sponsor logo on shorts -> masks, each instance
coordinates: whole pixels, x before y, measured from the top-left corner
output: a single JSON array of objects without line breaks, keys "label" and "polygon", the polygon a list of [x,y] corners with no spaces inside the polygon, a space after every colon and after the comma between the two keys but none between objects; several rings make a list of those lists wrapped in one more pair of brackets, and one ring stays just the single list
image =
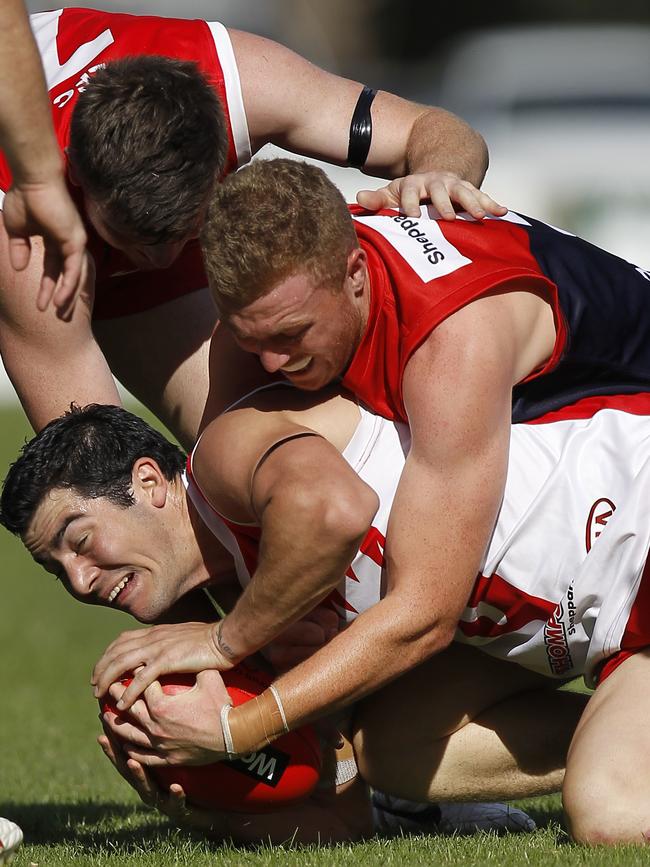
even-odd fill
[{"label": "sponsor logo on shorts", "polygon": [[402,214],[391,216],[353,217],[356,221],[366,224],[387,239],[396,252],[400,254],[408,264],[424,282],[447,275],[471,263],[444,235],[437,222],[428,217],[425,207],[420,218],[412,218]]},{"label": "sponsor logo on shorts", "polygon": [[[568,644],[567,633],[567,628],[564,622],[565,616],[565,609],[561,602],[547,621],[544,627],[544,639],[550,670],[553,675],[558,676],[566,675],[574,666]],[[573,601],[573,591],[571,587],[567,597],[567,606],[569,613],[569,634],[575,633],[575,605]]]},{"label": "sponsor logo on shorts", "polygon": [[601,534],[616,508],[616,505],[608,498],[603,497],[594,502],[589,513],[586,525],[585,542],[587,552],[589,552],[595,541]]},{"label": "sponsor logo on shorts", "polygon": [[289,763],[290,756],[286,753],[269,746],[262,750],[248,754],[227,762],[236,770],[264,784],[274,788],[278,785]]}]

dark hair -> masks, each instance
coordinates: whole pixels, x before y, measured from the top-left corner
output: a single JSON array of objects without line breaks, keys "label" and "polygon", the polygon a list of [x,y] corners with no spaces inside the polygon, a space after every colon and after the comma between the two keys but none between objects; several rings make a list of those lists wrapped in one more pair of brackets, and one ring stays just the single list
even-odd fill
[{"label": "dark hair", "polygon": [[72,114],[68,155],[75,174],[84,191],[99,205],[107,219],[126,235],[151,244],[181,239],[196,227],[197,218],[225,164],[228,141],[223,109],[217,94],[194,63],[152,55],[143,55],[110,62],[96,72],[78,99]]},{"label": "dark hair", "polygon": [[81,408],[72,404],[70,410],[50,423],[22,447],[20,457],[12,464],[4,482],[0,502],[0,523],[14,534],[23,535],[37,508],[47,493],[56,488],[71,488],[88,498],[106,497],[114,503],[127,507],[134,503],[131,487],[133,465],[138,458],[145,456],[155,459],[166,478],[171,481],[184,470],[185,458],[181,450],[143,420],[120,407],[94,404]]}]

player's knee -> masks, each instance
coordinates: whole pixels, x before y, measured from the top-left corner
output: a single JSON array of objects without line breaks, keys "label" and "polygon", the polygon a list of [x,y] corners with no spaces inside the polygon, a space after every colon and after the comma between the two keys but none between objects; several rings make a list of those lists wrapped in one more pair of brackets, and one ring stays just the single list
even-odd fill
[{"label": "player's knee", "polygon": [[371,785],[376,786],[377,784],[373,771],[376,767],[377,763],[373,760],[372,737],[368,737],[369,732],[367,725],[370,722],[366,714],[361,710],[356,714],[352,741],[356,760],[361,776]]},{"label": "player's knee", "polygon": [[650,793],[647,799],[640,797],[637,789],[621,778],[615,779],[606,774],[596,772],[579,780],[567,773],[563,790],[563,804],[569,833],[576,842],[588,845],[612,845],[622,843],[650,843]]},{"label": "player's knee", "polygon": [[394,770],[391,765],[396,754],[394,740],[394,731],[391,739],[389,733],[378,717],[365,709],[362,703],[355,717],[355,723],[352,742],[359,771],[364,780],[375,788],[390,788],[390,783]]}]

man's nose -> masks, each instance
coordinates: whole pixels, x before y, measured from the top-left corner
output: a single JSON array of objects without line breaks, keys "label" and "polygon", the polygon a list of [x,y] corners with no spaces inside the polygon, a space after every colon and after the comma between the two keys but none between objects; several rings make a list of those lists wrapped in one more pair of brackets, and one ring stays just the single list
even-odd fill
[{"label": "man's nose", "polygon": [[68,560],[64,565],[66,573],[72,589],[76,595],[81,596],[89,595],[93,590],[96,580],[99,576],[101,570],[79,557],[75,555]]},{"label": "man's nose", "polygon": [[267,372],[272,374],[277,372],[281,368],[288,363],[290,359],[290,355],[285,353],[280,353],[272,350],[262,349],[259,352],[259,357],[264,368]]}]

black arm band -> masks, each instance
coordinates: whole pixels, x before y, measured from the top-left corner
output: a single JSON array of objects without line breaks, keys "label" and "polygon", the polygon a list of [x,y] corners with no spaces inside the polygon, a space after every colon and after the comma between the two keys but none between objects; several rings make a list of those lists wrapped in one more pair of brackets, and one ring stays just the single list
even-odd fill
[{"label": "black arm band", "polygon": [[356,105],[351,122],[349,136],[349,144],[347,156],[347,165],[361,169],[365,164],[371,146],[372,132],[371,105],[376,95],[377,91],[368,87],[364,86]]}]

